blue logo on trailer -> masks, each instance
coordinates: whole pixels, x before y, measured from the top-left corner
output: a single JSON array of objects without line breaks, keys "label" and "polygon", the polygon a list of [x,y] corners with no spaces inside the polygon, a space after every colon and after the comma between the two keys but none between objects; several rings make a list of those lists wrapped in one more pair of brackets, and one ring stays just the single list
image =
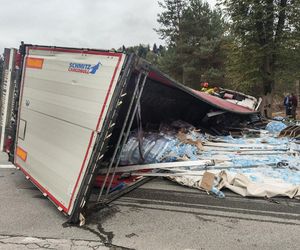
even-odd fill
[{"label": "blue logo on trailer", "polygon": [[98,70],[102,64],[99,61],[98,63],[94,65],[90,64],[72,63],[69,64],[68,72],[74,72],[86,74],[95,74]]}]

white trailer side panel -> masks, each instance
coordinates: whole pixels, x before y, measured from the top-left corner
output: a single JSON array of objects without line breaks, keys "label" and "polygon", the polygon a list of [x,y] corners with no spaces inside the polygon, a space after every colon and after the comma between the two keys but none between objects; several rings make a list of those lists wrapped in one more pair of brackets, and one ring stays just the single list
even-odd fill
[{"label": "white trailer side panel", "polygon": [[125,58],[125,54],[94,51],[89,51],[61,49],[54,49],[42,47],[29,47],[25,58],[26,62],[23,72],[23,84],[20,103],[19,124],[15,163],[53,202],[66,213],[71,214],[74,201],[76,197],[93,148],[97,133],[100,131]]}]

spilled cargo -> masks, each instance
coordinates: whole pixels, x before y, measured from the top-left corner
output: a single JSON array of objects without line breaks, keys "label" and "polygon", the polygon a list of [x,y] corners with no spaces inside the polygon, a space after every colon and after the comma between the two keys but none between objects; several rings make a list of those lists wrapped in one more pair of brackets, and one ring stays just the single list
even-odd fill
[{"label": "spilled cargo", "polygon": [[[122,152],[123,160],[120,164],[140,164],[139,167],[118,167],[117,172],[126,172],[131,171],[132,176],[156,176],[165,177],[178,183],[187,186],[212,192],[220,197],[224,197],[220,190],[224,187],[243,196],[264,197],[286,196],[290,198],[296,198],[300,196],[300,163],[299,158],[300,146],[294,138],[279,137],[279,133],[285,124],[277,122],[270,122],[265,128],[269,130],[260,130],[261,136],[248,138],[246,136],[239,138],[234,138],[231,136],[212,136],[196,131],[191,125],[187,130],[182,128],[179,129],[175,127],[145,136],[145,140],[141,147],[145,150],[140,153],[138,146],[137,134],[135,132],[125,146]],[[207,172],[214,176],[210,181],[209,188],[205,188],[202,184],[208,181]],[[164,162],[177,162],[182,161],[188,164],[169,164]],[[146,163],[156,163],[154,164],[143,165]],[[156,146],[160,149],[156,151]],[[160,138],[164,138],[163,142]]]}]

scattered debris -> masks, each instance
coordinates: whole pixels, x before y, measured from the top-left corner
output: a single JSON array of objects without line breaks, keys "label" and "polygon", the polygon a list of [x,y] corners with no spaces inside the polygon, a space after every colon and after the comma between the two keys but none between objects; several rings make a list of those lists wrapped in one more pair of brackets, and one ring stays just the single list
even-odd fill
[{"label": "scattered debris", "polygon": [[[252,135],[235,138],[230,135],[224,136],[214,136],[204,133],[188,124],[177,121],[169,125],[162,125],[159,131],[144,132],[141,146],[137,131],[132,133],[121,154],[121,165],[116,169],[116,173],[130,173],[131,177],[144,176],[156,176],[165,177],[179,184],[206,191],[220,198],[226,197],[221,189],[226,188],[243,196],[263,197],[286,196],[291,198],[300,197],[300,162],[299,157],[300,147],[293,138],[283,137],[284,131],[295,131],[295,127],[290,130],[283,122],[273,121],[266,125],[266,129],[256,129],[246,130]],[[104,169],[103,173],[108,170]]]},{"label": "scattered debris", "polygon": [[282,137],[286,136],[291,137],[296,139],[300,139],[300,126],[294,125],[286,127],[285,128],[281,130],[279,136],[283,136]]}]

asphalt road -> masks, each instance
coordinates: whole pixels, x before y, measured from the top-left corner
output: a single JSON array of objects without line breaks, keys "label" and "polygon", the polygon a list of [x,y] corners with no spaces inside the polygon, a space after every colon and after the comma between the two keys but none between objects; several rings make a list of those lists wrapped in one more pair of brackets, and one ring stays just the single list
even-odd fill
[{"label": "asphalt road", "polygon": [[[40,249],[44,248],[61,249],[217,249],[298,249],[300,245],[300,201],[280,198],[269,200],[244,198],[227,191],[225,199],[218,199],[198,190],[186,188],[164,179],[156,179],[135,190],[114,202],[108,207],[92,215],[83,228],[73,227],[66,228],[61,225],[67,220],[48,199],[44,198],[40,192],[28,181],[20,171],[12,168],[0,168],[0,249],[26,249],[31,248]],[[0,157],[0,164],[4,164],[6,160]]]},{"label": "asphalt road", "polygon": [[118,245],[139,249],[298,249],[300,245],[300,201],[281,198],[271,200],[243,198],[230,192],[226,192],[226,199],[215,198],[197,190],[186,188],[166,180],[157,179],[149,183],[114,202],[112,207],[108,209],[106,219],[104,211],[98,218],[94,215],[93,222],[98,221],[107,234],[111,234],[111,241]]}]

